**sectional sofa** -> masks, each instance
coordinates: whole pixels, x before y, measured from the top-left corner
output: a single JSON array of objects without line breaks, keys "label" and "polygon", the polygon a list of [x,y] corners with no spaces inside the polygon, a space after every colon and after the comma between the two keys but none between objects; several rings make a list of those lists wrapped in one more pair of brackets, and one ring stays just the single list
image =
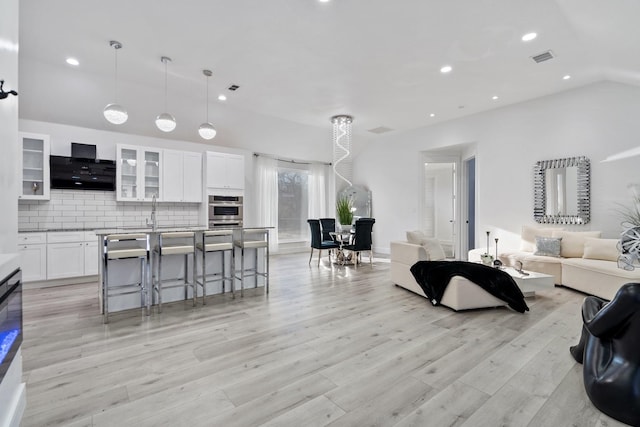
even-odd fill
[{"label": "sectional sofa", "polygon": [[[498,254],[499,259],[507,266],[517,266],[521,263],[524,270],[534,271],[553,275],[555,283],[592,295],[611,300],[622,285],[631,282],[640,282],[640,268],[630,271],[618,267],[617,262],[619,254],[617,247],[618,239],[603,239],[600,231],[569,231],[559,228],[522,226],[520,250],[507,250]],[[485,248],[470,250],[469,261],[480,261],[480,255],[485,252]],[[548,251],[555,246],[560,248],[558,252]]]}]

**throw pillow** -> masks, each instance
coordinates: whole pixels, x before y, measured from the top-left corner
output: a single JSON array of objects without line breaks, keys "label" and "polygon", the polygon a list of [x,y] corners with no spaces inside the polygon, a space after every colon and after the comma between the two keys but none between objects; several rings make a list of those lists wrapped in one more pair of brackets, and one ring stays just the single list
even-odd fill
[{"label": "throw pillow", "polygon": [[429,260],[434,261],[445,260],[445,254],[443,249],[438,239],[432,238],[424,238],[421,244],[427,252]]},{"label": "throw pillow", "polygon": [[618,245],[619,239],[612,239],[590,238],[584,238],[584,251],[583,258],[588,259],[593,259],[611,261],[617,261],[619,256]]},{"label": "throw pillow", "polygon": [[421,231],[417,230],[415,231],[407,231],[406,234],[406,238],[408,243],[410,243],[420,245],[423,240],[424,239],[428,237]]},{"label": "throw pillow", "polygon": [[445,259],[445,254],[443,249],[438,239],[429,237],[422,231],[416,230],[418,231],[407,231],[406,234],[407,242],[410,243],[423,246],[427,254],[427,259],[432,261]]},{"label": "throw pillow", "polygon": [[521,232],[521,243],[520,250],[526,252],[534,252],[535,248],[535,236],[548,237],[552,237],[552,233],[557,230],[562,230],[562,228],[546,228],[535,226],[523,225]]},{"label": "throw pillow", "polygon": [[567,258],[579,258],[583,257],[584,249],[584,244],[585,238],[601,238],[601,231],[588,231],[582,232],[557,230],[553,232],[552,237],[562,238],[561,249],[560,256]]},{"label": "throw pillow", "polygon": [[561,244],[562,238],[545,237],[539,236],[535,236],[535,248],[534,255],[548,256],[553,257],[560,257],[561,248]]}]

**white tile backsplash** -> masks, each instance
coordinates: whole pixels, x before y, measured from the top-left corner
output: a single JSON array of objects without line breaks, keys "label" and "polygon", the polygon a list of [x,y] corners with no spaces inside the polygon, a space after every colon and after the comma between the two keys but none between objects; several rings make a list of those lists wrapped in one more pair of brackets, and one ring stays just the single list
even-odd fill
[{"label": "white tile backsplash", "polygon": [[[26,231],[56,229],[93,229],[123,227],[144,227],[151,213],[151,202],[115,202],[115,192],[69,190],[51,189],[49,201],[25,200],[19,200],[18,207],[18,231]],[[173,203],[157,202],[157,219],[160,226],[194,226],[199,225],[199,216],[200,204],[194,203]]]}]

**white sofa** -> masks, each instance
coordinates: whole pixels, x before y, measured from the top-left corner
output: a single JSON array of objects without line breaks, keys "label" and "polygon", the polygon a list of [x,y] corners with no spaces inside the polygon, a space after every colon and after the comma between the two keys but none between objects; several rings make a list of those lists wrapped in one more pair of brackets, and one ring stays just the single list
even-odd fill
[{"label": "white sofa", "polygon": [[[424,291],[418,284],[410,271],[411,266],[419,261],[438,260],[444,259],[444,252],[436,240],[424,237],[420,232],[408,232],[407,236],[410,241],[394,241],[390,242],[391,262],[391,281],[399,286],[426,298]],[[504,306],[508,304],[493,296],[469,280],[459,276],[453,276],[442,297],[440,304],[457,311],[471,309]]]},{"label": "white sofa", "polygon": [[[623,284],[631,282],[640,282],[640,268],[629,272],[617,267],[618,252],[617,247],[617,239],[602,239],[600,231],[590,231],[584,232],[568,231],[558,228],[549,228],[529,226],[523,226],[521,236],[521,246],[519,250],[507,250],[498,254],[499,259],[506,265],[514,266],[521,261],[523,269],[553,275],[554,283],[606,299],[611,300],[617,291]],[[560,239],[560,253],[556,256],[536,255],[536,238]],[[486,252],[486,248],[469,251],[469,261],[479,261],[482,253]]]}]

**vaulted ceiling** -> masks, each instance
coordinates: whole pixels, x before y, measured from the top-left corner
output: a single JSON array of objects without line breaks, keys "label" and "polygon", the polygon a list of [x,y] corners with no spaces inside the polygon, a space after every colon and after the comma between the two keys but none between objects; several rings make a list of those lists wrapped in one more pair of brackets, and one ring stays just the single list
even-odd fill
[{"label": "vaulted ceiling", "polygon": [[[20,5],[20,118],[199,142],[197,128],[205,119],[206,82],[202,69],[213,70],[209,83],[210,103],[209,118],[219,131],[214,144],[242,146],[244,128],[255,126],[277,135],[279,129],[295,129],[294,135],[309,127],[329,133],[331,115],[353,114],[355,136],[363,140],[377,136],[372,129],[392,132],[420,127],[608,79],[640,85],[640,2],[636,0],[332,0],[324,3],[317,0],[121,0],[99,1],[75,0],[21,0]],[[118,101],[128,109],[129,121],[119,127],[106,122],[101,113],[105,105],[114,101],[114,52],[108,41],[117,40],[124,45],[118,53]],[[154,117],[164,111],[164,67],[159,58],[168,55],[168,111],[176,117],[178,128],[169,135],[155,129]],[[537,64],[531,57],[550,50],[555,58]],[[527,43],[520,38],[531,31],[539,35]],[[79,66],[66,65],[67,57],[78,58]],[[444,65],[453,67],[449,74],[439,72]],[[233,83],[240,87],[235,93],[226,89]],[[217,101],[219,93],[228,96],[225,102]]]}]

